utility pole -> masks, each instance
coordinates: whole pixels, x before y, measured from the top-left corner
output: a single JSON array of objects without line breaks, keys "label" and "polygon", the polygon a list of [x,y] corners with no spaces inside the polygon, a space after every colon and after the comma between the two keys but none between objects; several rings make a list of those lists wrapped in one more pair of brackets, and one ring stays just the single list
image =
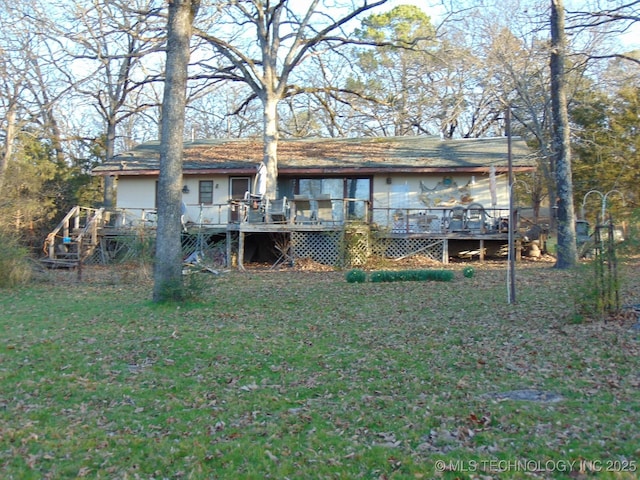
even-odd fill
[{"label": "utility pole", "polygon": [[517,219],[514,211],[513,192],[513,186],[514,182],[513,178],[512,157],[511,126],[511,107],[507,105],[505,120],[505,126],[507,133],[508,181],[509,195],[509,213],[508,236],[508,286],[508,304],[512,304],[516,303],[515,270],[515,249],[514,234]]}]

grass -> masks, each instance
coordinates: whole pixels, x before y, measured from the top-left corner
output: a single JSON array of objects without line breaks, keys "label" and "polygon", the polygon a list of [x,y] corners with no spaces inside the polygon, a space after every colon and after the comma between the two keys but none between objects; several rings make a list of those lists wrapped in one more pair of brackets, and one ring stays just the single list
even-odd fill
[{"label": "grass", "polygon": [[[473,278],[464,277],[460,266],[452,282],[347,283],[343,272],[231,272],[204,280],[205,301],[188,305],[153,305],[149,300],[152,285],[129,272],[105,271],[81,284],[59,272],[27,288],[1,291],[0,308],[0,469],[5,479],[78,478],[292,478],[517,478],[636,478],[640,451],[640,332],[631,329],[632,318],[573,323],[572,285],[579,280],[577,272],[556,271],[547,264],[526,264],[517,267],[518,304],[506,305],[505,264],[476,265]],[[638,258],[623,265],[623,300],[638,303]],[[562,396],[558,402],[514,401],[499,394],[513,390],[536,390]]]}]

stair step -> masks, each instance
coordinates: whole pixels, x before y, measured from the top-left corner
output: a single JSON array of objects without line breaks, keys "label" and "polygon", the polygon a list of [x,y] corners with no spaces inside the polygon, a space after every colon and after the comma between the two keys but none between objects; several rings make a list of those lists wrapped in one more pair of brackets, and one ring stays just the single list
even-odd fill
[{"label": "stair step", "polygon": [[73,268],[77,267],[79,262],[76,260],[54,259],[44,258],[39,261],[48,268]]},{"label": "stair step", "polygon": [[76,259],[78,258],[78,254],[76,253],[70,252],[72,253],[59,253],[56,255],[56,259]]}]

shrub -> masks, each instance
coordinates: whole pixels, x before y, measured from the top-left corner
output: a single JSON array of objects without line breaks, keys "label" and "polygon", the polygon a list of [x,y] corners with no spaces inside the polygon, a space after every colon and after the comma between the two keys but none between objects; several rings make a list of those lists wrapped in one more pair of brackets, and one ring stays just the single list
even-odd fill
[{"label": "shrub", "polygon": [[348,283],[362,283],[366,281],[366,274],[363,270],[357,269],[353,269],[346,273],[346,279]]},{"label": "shrub", "polygon": [[468,266],[463,269],[463,276],[467,278],[471,278],[475,275],[475,271],[473,267],[469,266]]},{"label": "shrub", "polygon": [[403,270],[399,271],[375,271],[370,274],[370,282],[377,282],[414,281],[451,281],[454,277],[454,272],[447,270]]},{"label": "shrub", "polygon": [[15,237],[0,233],[0,288],[10,288],[25,284],[30,280],[32,271],[29,262],[28,249],[20,245]]},{"label": "shrub", "polygon": [[370,274],[370,281],[376,283],[387,281],[386,279],[387,273],[386,271],[375,271]]}]

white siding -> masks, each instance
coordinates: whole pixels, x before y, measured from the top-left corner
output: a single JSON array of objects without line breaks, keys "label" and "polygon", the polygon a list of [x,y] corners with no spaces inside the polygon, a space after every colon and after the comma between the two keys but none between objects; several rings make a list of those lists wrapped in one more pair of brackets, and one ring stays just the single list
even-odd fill
[{"label": "white siding", "polygon": [[489,175],[473,175],[469,174],[451,175],[407,175],[375,176],[373,188],[373,222],[400,231],[410,231],[414,228],[419,231],[419,225],[428,222],[435,231],[445,225],[453,207],[460,206],[465,207],[472,203],[479,203],[484,207],[490,217],[497,218],[508,212],[508,180],[506,174],[496,175],[496,206],[492,205]]},{"label": "white siding", "polygon": [[[472,175],[468,174],[447,176],[448,175],[417,175],[375,176],[373,185],[374,197],[374,208],[397,208],[422,209],[432,207],[448,207],[472,203],[479,203],[488,209],[492,208],[489,175],[474,175],[472,184]],[[507,208],[509,203],[507,178],[507,174],[500,174],[496,176],[497,190],[497,203],[495,207],[501,209]],[[451,179],[451,185],[447,187],[443,181],[446,177]],[[387,183],[389,178],[392,183]]]},{"label": "white siding", "polygon": [[[214,224],[226,224],[228,220],[229,181],[227,177],[201,176],[203,177],[190,177],[183,182],[183,186],[188,186],[189,193],[183,193],[183,202],[186,206],[185,221],[198,222],[201,218],[203,223]],[[128,217],[148,217],[148,212],[156,209],[155,199],[157,177],[120,177],[118,181],[116,203],[117,208],[127,210]],[[199,180],[213,181],[213,205],[206,205],[202,206],[198,203],[199,199]]]},{"label": "white siding", "polygon": [[116,203],[118,208],[129,209],[156,209],[155,200],[156,178],[142,177],[119,177],[117,184],[117,194]]}]

